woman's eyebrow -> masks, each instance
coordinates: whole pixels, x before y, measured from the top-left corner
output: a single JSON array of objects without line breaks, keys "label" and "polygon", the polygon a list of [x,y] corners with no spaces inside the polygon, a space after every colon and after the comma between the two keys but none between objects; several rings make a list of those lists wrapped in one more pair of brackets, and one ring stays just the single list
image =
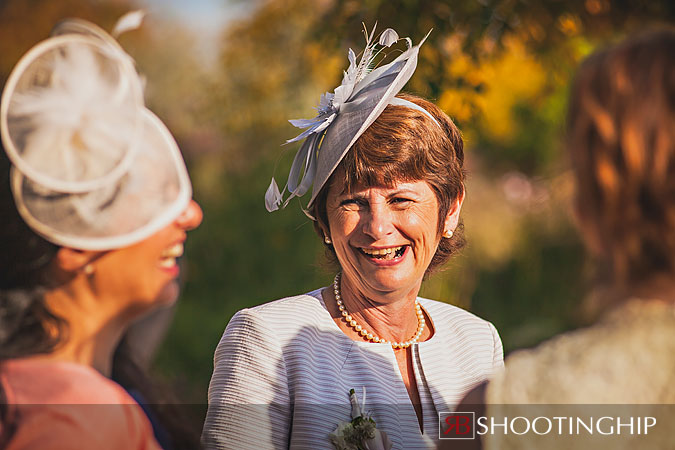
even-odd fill
[{"label": "woman's eyebrow", "polygon": [[388,194],[388,197],[391,197],[404,194],[405,195],[412,195],[416,196],[419,194],[413,189],[404,187],[402,188],[396,189],[396,190]]},{"label": "woman's eyebrow", "polygon": [[361,200],[366,198],[366,194],[361,193],[346,192],[338,196],[338,200],[341,201],[347,199],[357,199]]}]

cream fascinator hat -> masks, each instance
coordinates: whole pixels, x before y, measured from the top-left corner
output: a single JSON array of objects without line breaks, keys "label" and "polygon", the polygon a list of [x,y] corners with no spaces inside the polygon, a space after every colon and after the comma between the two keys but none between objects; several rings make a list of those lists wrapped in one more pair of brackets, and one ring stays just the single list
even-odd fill
[{"label": "cream fascinator hat", "polygon": [[[163,123],[144,106],[142,81],[131,58],[109,34],[91,23],[80,20],[67,20],[56,26],[51,37],[37,44],[22,57],[10,75],[3,91],[0,106],[0,130],[5,150],[12,164],[11,185],[17,209],[25,221],[34,231],[55,244],[86,250],[101,250],[124,247],[140,241],[172,222],[187,206],[192,195],[190,181],[177,144]],[[140,25],[143,12],[132,12],[121,18],[112,34],[117,34]]]},{"label": "cream fascinator hat", "polygon": [[[312,195],[308,205],[309,210],[323,186],[351,147],[364,132],[380,115],[388,105],[404,106],[421,111],[437,123],[431,114],[414,103],[395,97],[411,77],[416,68],[419,49],[428,35],[415,47],[409,38],[399,39],[398,34],[391,28],[384,30],[375,42],[373,29],[369,34],[365,29],[366,47],[358,63],[354,52],[350,49],[348,54],[349,66],[343,77],[342,83],[334,92],[322,94],[316,118],[310,119],[291,120],[292,125],[306,130],[296,137],[287,141],[289,143],[305,139],[294,159],[284,191],[280,192],[274,177],[264,197],[267,210],[271,212],[285,207],[292,198],[303,196],[313,184]],[[408,48],[390,63],[374,68],[375,61],[382,50],[403,39]],[[283,199],[285,193],[289,196]]]}]

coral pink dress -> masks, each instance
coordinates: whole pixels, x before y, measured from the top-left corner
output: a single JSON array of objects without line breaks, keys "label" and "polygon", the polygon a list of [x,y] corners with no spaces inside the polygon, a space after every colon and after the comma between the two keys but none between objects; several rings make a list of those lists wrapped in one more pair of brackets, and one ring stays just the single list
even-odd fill
[{"label": "coral pink dress", "polygon": [[90,367],[72,363],[34,357],[23,359],[8,360],[0,363],[0,384],[4,393],[3,406],[5,414],[0,424],[0,447],[10,450],[36,449],[45,450],[69,449],[126,450],[159,450],[160,446],[155,440],[151,425],[140,406],[127,394],[125,390]]}]

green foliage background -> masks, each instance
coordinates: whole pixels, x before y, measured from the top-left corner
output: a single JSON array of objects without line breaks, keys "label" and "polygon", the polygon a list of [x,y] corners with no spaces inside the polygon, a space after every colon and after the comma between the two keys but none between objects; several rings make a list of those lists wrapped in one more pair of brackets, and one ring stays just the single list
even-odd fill
[{"label": "green foliage background", "polygon": [[[198,35],[169,19],[150,16],[142,28],[122,36],[121,43],[136,58],[139,70],[147,76],[146,100],[174,133],[187,159],[196,195],[206,214],[202,226],[191,234],[186,247],[184,291],[164,344],[159,350],[154,371],[176,381],[186,402],[204,403],[216,344],[230,317],[239,309],[327,285],[335,270],[327,264],[312,225],[295,201],[284,211],[268,214],[263,207],[263,195],[273,173],[283,179],[297,146],[280,147],[282,142],[298,133],[286,119],[312,116],[321,93],[335,89],[347,64],[346,48],[363,48],[362,22],[393,28],[417,42],[430,28],[434,30],[422,49],[418,70],[406,89],[434,100],[453,118],[464,132],[469,176],[464,214],[468,246],[444,271],[424,282],[422,295],[462,306],[493,322],[501,334],[507,351],[534,344],[556,333],[580,325],[584,319],[580,308],[591,274],[571,220],[570,200],[572,189],[562,145],[567,90],[576,66],[592,49],[659,23],[673,23],[675,5],[670,1],[556,0],[533,2],[522,0],[439,1],[380,0],[267,0],[247,3],[248,13],[223,30],[214,64],[200,58]],[[70,15],[90,19],[108,29],[121,14],[139,5],[132,1],[0,0],[0,78],[3,82],[20,56],[32,45],[47,36],[54,22]]]}]

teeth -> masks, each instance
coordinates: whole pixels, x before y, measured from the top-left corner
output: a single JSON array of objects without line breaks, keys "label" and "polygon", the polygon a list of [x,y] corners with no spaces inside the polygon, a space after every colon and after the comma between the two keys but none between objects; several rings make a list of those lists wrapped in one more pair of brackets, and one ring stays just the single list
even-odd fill
[{"label": "teeth", "polygon": [[176,265],[176,258],[182,256],[184,250],[183,245],[180,241],[169,248],[168,248],[163,251],[158,265],[162,268],[166,268],[171,269]]},{"label": "teeth", "polygon": [[161,260],[160,259],[159,266],[162,268],[171,268],[175,266],[176,264],[176,259],[174,258],[165,258]]},{"label": "teeth", "polygon": [[398,247],[394,247],[382,249],[370,249],[362,248],[361,250],[366,254],[370,256],[388,256],[386,257],[392,256],[389,259],[394,256],[396,252],[403,248],[403,245]]},{"label": "teeth", "polygon": [[164,251],[161,256],[164,259],[174,259],[174,263],[175,262],[175,258],[182,256],[184,250],[183,243],[179,242]]}]

